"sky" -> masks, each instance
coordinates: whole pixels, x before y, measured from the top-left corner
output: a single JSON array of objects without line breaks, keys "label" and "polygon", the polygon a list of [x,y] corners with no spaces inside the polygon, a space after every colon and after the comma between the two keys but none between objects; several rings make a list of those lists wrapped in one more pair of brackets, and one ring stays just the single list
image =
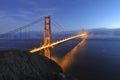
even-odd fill
[{"label": "sky", "polygon": [[41,18],[42,17],[50,15],[51,17],[51,19],[53,19],[63,26],[65,29],[66,30],[79,30],[82,28],[88,29],[97,28],[120,28],[120,0],[0,0],[0,33],[4,33],[8,31],[16,28],[31,22]]}]

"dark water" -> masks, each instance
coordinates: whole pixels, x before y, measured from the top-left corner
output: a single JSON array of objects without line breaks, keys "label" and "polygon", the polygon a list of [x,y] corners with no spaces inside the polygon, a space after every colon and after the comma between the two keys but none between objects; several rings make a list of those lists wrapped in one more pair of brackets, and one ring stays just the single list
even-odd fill
[{"label": "dark water", "polygon": [[[118,39],[117,41],[113,40],[87,40],[84,46],[80,50],[79,48],[77,54],[76,52],[76,57],[74,63],[72,63],[72,64],[66,72],[67,75],[71,75],[77,78],[79,78],[79,80],[120,80],[120,42]],[[39,46],[39,40],[33,40],[32,42],[23,40],[20,44],[16,40],[16,43],[12,44],[11,42],[7,41],[8,42],[2,41],[0,41],[1,45],[0,44],[0,49],[6,48],[6,47],[10,49],[10,47],[11,45],[18,49],[22,47],[22,49],[30,49],[34,47],[35,46]],[[52,49],[52,54],[55,56],[62,57],[72,49],[72,48],[80,42],[77,40],[73,41],[70,41],[59,45]]]},{"label": "dark water", "polygon": [[73,73],[71,74],[77,77],[81,80],[120,80],[120,41],[108,41],[96,40],[98,41],[94,40],[88,40],[85,45],[81,50],[78,50],[78,54],[77,52],[75,60],[74,62],[70,67],[67,73]]},{"label": "dark water", "polygon": [[[76,54],[75,60],[66,72],[67,75],[71,76],[71,75],[75,77],[80,79],[81,80],[120,80],[120,41],[116,40],[118,41],[112,40],[87,40],[84,46],[85,47],[80,48]],[[72,49],[73,45],[75,46],[78,41],[74,42],[76,41],[71,41],[65,44],[64,42],[65,45],[63,49],[62,45],[61,48],[58,49],[57,53],[60,53],[61,50],[62,52],[62,54],[59,54],[59,56],[64,55],[63,53],[68,53],[66,52],[70,50],[70,46]]]}]

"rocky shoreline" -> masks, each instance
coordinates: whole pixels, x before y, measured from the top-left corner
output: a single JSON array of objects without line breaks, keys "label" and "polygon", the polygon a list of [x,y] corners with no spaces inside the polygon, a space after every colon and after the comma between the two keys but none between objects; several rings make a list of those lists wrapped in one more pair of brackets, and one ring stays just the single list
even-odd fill
[{"label": "rocky shoreline", "polygon": [[53,61],[41,55],[37,54],[30,54],[29,52],[25,51],[20,51],[14,50],[12,51],[0,51],[0,80],[67,80],[64,75],[62,70],[59,65],[58,65]]}]

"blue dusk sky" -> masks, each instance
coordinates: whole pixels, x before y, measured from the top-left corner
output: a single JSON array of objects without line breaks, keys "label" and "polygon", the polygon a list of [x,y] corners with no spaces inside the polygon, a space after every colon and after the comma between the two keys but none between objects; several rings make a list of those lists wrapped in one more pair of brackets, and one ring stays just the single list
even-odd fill
[{"label": "blue dusk sky", "polygon": [[0,33],[3,33],[16,28],[23,25],[31,22],[45,16],[46,15],[51,15],[53,19],[57,21],[59,24],[63,25],[66,30],[77,30],[83,28],[87,29],[98,28],[120,28],[120,0],[0,0]]}]

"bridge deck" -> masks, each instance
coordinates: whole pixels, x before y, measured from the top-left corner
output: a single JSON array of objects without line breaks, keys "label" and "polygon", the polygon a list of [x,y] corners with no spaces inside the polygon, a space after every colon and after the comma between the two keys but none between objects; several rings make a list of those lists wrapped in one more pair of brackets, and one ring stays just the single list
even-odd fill
[{"label": "bridge deck", "polygon": [[77,35],[64,39],[50,44],[41,46],[41,47],[33,49],[34,50],[30,50],[31,53],[37,52],[46,48],[54,46],[59,44],[73,39],[79,37],[87,36],[87,34],[81,34]]}]

